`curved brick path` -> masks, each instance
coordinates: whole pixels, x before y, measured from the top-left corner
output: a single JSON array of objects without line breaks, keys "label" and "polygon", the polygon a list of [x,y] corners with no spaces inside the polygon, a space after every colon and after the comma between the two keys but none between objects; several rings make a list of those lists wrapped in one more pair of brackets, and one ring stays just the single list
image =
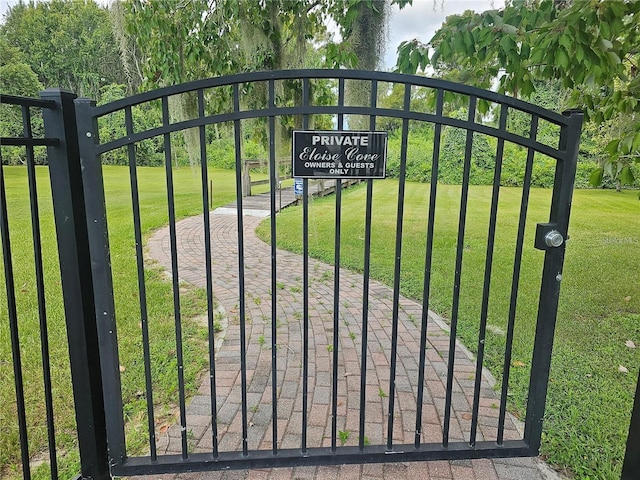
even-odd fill
[{"label": "curved brick path", "polygon": [[[270,449],[272,437],[270,247],[257,238],[254,231],[263,218],[245,214],[247,377],[249,436],[248,449]],[[155,479],[306,479],[337,478],[531,480],[557,477],[537,459],[515,459],[443,461],[321,467],[306,467],[156,476],[147,477]],[[216,355],[219,447],[221,451],[241,449],[241,397],[239,355],[237,219],[235,215],[214,213],[209,216],[211,220],[214,296],[228,316],[229,323],[224,341]],[[279,250],[277,257],[277,306],[278,436],[281,448],[297,448],[301,445],[302,393],[302,261],[299,255]],[[333,329],[333,267],[309,258],[310,283],[309,406],[307,441],[309,447],[331,445],[331,381]],[[361,333],[362,275],[341,269],[338,395],[338,431],[349,431],[348,446],[358,444]],[[388,403],[392,290],[372,280],[370,290],[365,433],[369,444],[385,444]],[[420,305],[401,296],[398,339],[394,443],[410,443],[414,441],[419,340]],[[424,442],[439,442],[441,435],[449,339],[444,324],[432,315],[429,321],[425,399],[423,414]],[[458,346],[456,354],[450,437],[453,442],[469,437],[475,363],[464,347]],[[203,220],[200,215],[177,222],[178,266],[180,280],[205,287]],[[210,412],[209,379],[207,375],[198,393],[187,405],[187,422],[192,451],[210,452],[212,447]],[[478,439],[495,438],[498,412],[495,394],[484,378],[481,393]],[[149,255],[167,269],[171,268],[168,226],[158,231],[148,242]],[[158,441],[158,453],[180,453],[180,429],[174,425]],[[512,421],[507,417],[505,439],[521,438]]]}]

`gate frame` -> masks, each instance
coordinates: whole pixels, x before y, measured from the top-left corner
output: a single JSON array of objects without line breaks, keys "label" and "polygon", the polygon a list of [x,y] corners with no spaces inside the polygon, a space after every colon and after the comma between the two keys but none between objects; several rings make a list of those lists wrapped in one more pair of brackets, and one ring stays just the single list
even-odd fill
[{"label": "gate frame", "polygon": [[[44,146],[48,148],[49,167],[57,232],[63,225],[70,230],[62,230],[62,237],[83,248],[73,250],[68,242],[60,242],[59,249],[61,271],[73,386],[76,414],[81,466],[81,473],[76,479],[105,480],[111,478],[106,440],[106,422],[103,409],[104,399],[101,382],[96,381],[101,373],[100,361],[95,355],[96,347],[95,316],[90,313],[92,284],[93,279],[87,274],[86,247],[90,236],[101,236],[108,245],[106,221],[100,208],[91,210],[84,204],[81,183],[85,190],[98,187],[104,195],[99,162],[81,161],[78,150],[95,155],[95,144],[91,132],[97,130],[91,111],[96,103],[88,99],[76,99],[76,94],[60,89],[49,89],[41,93],[41,100],[0,94],[0,103],[19,105],[23,108],[24,137],[2,137],[2,144],[28,147]],[[632,480],[640,476],[640,377],[636,389],[622,471],[622,480]],[[44,112],[45,138],[32,138],[29,121],[28,107],[40,108]],[[554,292],[559,283],[558,274],[553,279],[554,265],[563,260],[557,256],[547,265],[546,254],[544,272],[547,287]],[[552,344],[554,319],[538,322],[536,336],[544,337],[546,346]],[[548,363],[544,357],[532,366],[545,373],[544,381],[548,382]],[[546,395],[539,387],[529,403],[536,405],[546,401]],[[542,415],[529,421],[529,430],[542,431]],[[21,439],[23,465],[28,472],[28,454],[25,437]],[[114,301],[111,295],[103,295],[101,301],[95,300],[96,308],[102,302],[108,306]],[[110,282],[110,272],[104,270],[93,276],[103,277],[102,282]],[[16,396],[20,404],[21,380],[16,378]],[[78,123],[92,126],[91,130],[84,130],[84,136],[77,127]],[[87,230],[83,227],[81,219],[83,209],[87,217]],[[69,293],[81,292],[79,305]],[[3,236],[3,250],[10,251],[8,240]],[[570,197],[565,199],[564,208],[569,212]],[[12,269],[11,260],[8,264],[5,251],[5,269]],[[575,130],[580,128],[578,118],[572,121]],[[23,414],[24,407],[18,408],[19,423]],[[49,444],[50,453],[55,454],[55,443]],[[93,248],[90,255],[97,256],[101,253]],[[6,223],[6,212],[2,211],[0,217]],[[80,389],[78,385],[88,385],[90,389]],[[19,350],[15,352],[19,369]],[[81,172],[79,165],[90,168]],[[140,469],[148,470],[148,466],[138,465]],[[72,133],[78,130],[77,142]],[[572,176],[565,170],[562,177]],[[571,118],[580,112],[569,112]],[[542,353],[540,349],[536,351],[539,359]],[[359,455],[360,460],[367,461],[366,457]],[[101,221],[91,223],[92,217]],[[26,431],[26,425],[21,424],[21,429]],[[77,119],[74,111],[74,102],[77,110]],[[108,260],[108,251],[102,253]],[[0,182],[4,181],[0,169]],[[528,450],[535,449],[532,443]],[[82,182],[77,182],[80,174]]]},{"label": "gate frame", "polygon": [[47,145],[47,150],[60,269],[71,371],[81,468],[81,475],[76,478],[99,480],[111,479],[107,443],[107,427],[97,323],[92,265],[90,258],[85,199],[78,133],[74,102],[76,95],[68,91],[60,89],[48,89],[40,93],[40,98],[53,104],[52,108],[43,108],[43,116],[45,137],[59,139],[56,145]]},{"label": "gate frame", "polygon": [[[216,458],[211,454],[165,455],[151,460],[149,457],[126,458],[116,330],[101,160],[99,154],[149,137],[148,132],[131,133],[121,139],[100,146],[97,133],[97,117],[154,99],[231,84],[292,79],[366,80],[371,82],[403,83],[405,86],[421,86],[481,98],[558,123],[560,115],[512,98],[460,84],[409,75],[349,70],[298,70],[299,71],[259,72],[202,80],[141,94],[98,107],[90,99],[76,99],[75,112],[79,126],[76,137],[68,126],[75,125],[71,105],[74,95],[59,90],[43,92],[43,98],[49,98],[63,105],[62,114],[68,125],[59,132],[53,129],[57,117],[45,113],[46,135],[58,135],[69,150],[69,165],[58,166],[54,147],[49,147],[66,312],[71,345],[79,342],[72,350],[79,442],[84,449],[82,473],[88,478],[106,478],[104,469],[107,437],[109,438],[110,469],[114,476],[201,470],[497,457],[538,456],[540,444],[565,245],[546,249],[535,335],[524,438],[498,443],[491,441],[439,444],[421,444],[419,448],[409,449],[408,445],[397,445],[395,450],[385,446],[341,447],[337,453],[329,448],[280,449],[276,455],[272,451],[222,452]],[[268,107],[263,110],[241,111],[238,109],[238,89],[234,87],[236,108],[232,112],[170,124],[154,130],[153,136],[229,120],[239,124],[240,119],[319,113],[399,117],[464,128],[467,132],[479,132],[507,140],[551,156],[557,160],[549,223],[566,239],[583,114],[577,110],[563,113],[566,120],[562,123],[558,150],[500,129],[501,136],[496,135],[496,129],[439,115],[373,107],[333,106]],[[80,428],[91,438],[80,438]],[[81,302],[70,301],[80,295]]]}]

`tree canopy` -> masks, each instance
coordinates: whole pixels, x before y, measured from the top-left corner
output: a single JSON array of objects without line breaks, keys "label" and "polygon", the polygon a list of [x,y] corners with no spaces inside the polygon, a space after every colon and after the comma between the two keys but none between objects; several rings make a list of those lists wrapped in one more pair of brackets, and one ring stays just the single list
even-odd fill
[{"label": "tree canopy", "polygon": [[[324,65],[353,67],[376,68],[384,46],[386,0],[321,0],[271,0],[267,2],[238,2],[234,0],[176,2],[172,0],[126,0],[122,2],[125,12],[125,23],[127,31],[136,42],[140,50],[145,80],[148,86],[174,84],[198,78],[244,71],[303,67],[307,61],[305,53],[314,43],[326,45]],[[328,21],[333,21],[343,39],[339,44],[329,38],[327,27]],[[380,32],[373,39],[371,31]]]},{"label": "tree canopy", "polygon": [[[35,97],[43,89],[37,76],[26,62],[24,56],[19,49],[11,46],[0,35],[0,91],[4,94]],[[17,137],[23,135],[22,113],[19,107],[2,104],[0,108],[0,136]],[[2,161],[17,163],[25,160],[24,149],[4,147]],[[41,126],[41,119],[38,115],[32,125],[38,131]],[[42,155],[37,155],[40,162]]]},{"label": "tree canopy", "polygon": [[4,38],[0,37],[0,91],[7,94],[25,96],[36,96],[42,88],[37,76],[25,60],[24,56],[21,51],[17,48],[10,46]]},{"label": "tree canopy", "polygon": [[[139,64],[141,68],[144,89],[181,83],[186,81],[247,71],[330,66],[376,68],[384,46],[386,0],[324,0],[272,0],[265,2],[238,2],[234,0],[176,2],[172,0],[126,0],[121,3],[126,34],[129,38],[120,44],[129,44],[132,39],[137,46]],[[179,120],[196,116],[196,94],[185,94],[174,100],[172,111]],[[301,97],[301,84],[297,82],[284,82],[277,93],[280,102]],[[185,138],[187,145],[192,145],[190,156],[193,162],[197,161],[197,132],[186,131]],[[343,40],[339,44],[332,41],[327,28],[328,19],[337,25]],[[257,104],[266,102],[266,90],[252,92],[251,100]],[[347,92],[353,97],[360,92]],[[379,32],[373,38],[371,31]]]},{"label": "tree canopy", "polygon": [[499,91],[528,99],[536,90],[536,80],[557,79],[570,91],[569,104],[584,110],[587,119],[607,126],[607,134],[611,137],[606,147],[608,157],[600,171],[594,173],[594,184],[602,180],[602,173],[606,170],[623,183],[634,182],[629,163],[640,159],[640,78],[637,71],[640,59],[640,2],[625,2],[617,0],[586,0],[577,2],[552,0],[509,0],[503,8],[478,13],[470,11],[448,17],[432,39],[425,43],[417,39],[402,43],[398,48],[398,70],[407,74],[430,67],[438,71],[452,66],[459,69],[458,80],[488,89],[497,78]]},{"label": "tree canopy", "polygon": [[99,98],[100,87],[113,83],[126,83],[117,45],[114,39],[108,10],[92,1],[74,0],[53,0],[49,2],[20,2],[9,9],[0,28],[0,34],[9,46],[16,48],[22,53],[24,62],[30,66],[44,87],[60,87],[69,89],[83,96]]}]

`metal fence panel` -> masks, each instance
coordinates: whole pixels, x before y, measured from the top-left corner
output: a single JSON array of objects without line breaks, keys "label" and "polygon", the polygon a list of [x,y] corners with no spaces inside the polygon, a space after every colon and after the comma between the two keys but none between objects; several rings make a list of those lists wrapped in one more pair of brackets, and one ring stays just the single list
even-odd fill
[{"label": "metal fence panel", "polygon": [[[117,475],[288,466],[538,455],[564,253],[564,241],[558,247],[544,242],[550,228],[566,240],[582,115],[576,111],[561,115],[498,94],[440,80],[378,72],[319,70],[248,73],[204,80],[148,92],[98,107],[88,99],[76,99],[64,92],[48,91],[37,106],[45,108],[45,139],[1,139],[6,145],[48,145],[77,410],[83,474],[105,479],[107,438],[111,473]],[[302,180],[300,329],[299,411],[281,426],[283,376],[278,321],[284,316],[281,304],[289,299],[279,288],[280,254],[277,248],[278,132],[280,118],[294,119],[302,129],[309,129],[316,116],[331,116],[336,130],[344,130],[363,117],[373,131],[382,117],[397,120],[400,126],[399,163],[389,330],[383,351],[389,369],[371,363],[372,313],[376,307],[371,292],[372,230],[374,226],[374,179],[366,180],[364,212],[361,330],[357,388],[350,390],[340,373],[342,337],[341,317],[349,311],[340,301],[345,272],[341,267],[344,192],[341,180],[335,186],[331,327],[327,327],[329,371],[327,440],[319,442],[309,435],[316,367],[311,288],[310,228],[314,227],[309,179]],[[175,133],[194,128],[198,139],[207,314],[210,441],[208,452],[191,452],[185,380],[185,340],[181,283],[182,261],[177,229],[177,187],[173,164]],[[173,299],[179,444],[175,454],[165,454],[159,447],[150,329],[154,326],[147,301],[142,203],[137,146],[154,137],[162,138],[168,224],[168,248]],[[115,304],[101,156],[117,148],[126,148],[139,305],[148,455],[132,457],[127,450]],[[247,269],[242,181],[243,141],[249,121],[263,120],[268,149],[269,205],[270,332],[269,359],[270,419],[268,448],[253,448],[261,443],[251,436],[250,381],[254,372],[248,360],[257,354],[247,342],[253,315],[247,299],[253,284]],[[556,174],[548,223],[539,229],[536,247],[546,250],[539,301],[524,437],[516,440],[506,434],[508,389],[533,166],[539,153],[556,160]],[[513,267],[499,403],[494,435],[481,432],[480,417],[485,351],[505,144],[527,150],[513,253]],[[211,231],[209,177],[207,166],[207,125],[231,125],[235,162],[236,268],[237,351],[233,358],[216,358],[215,310],[219,297],[214,241]],[[468,223],[476,220],[469,215],[474,148],[483,135],[496,140],[488,218],[475,359],[471,363],[467,399],[470,412],[460,433],[453,411],[462,394],[456,375],[464,360],[459,357],[458,332]],[[434,134],[428,202],[425,209],[423,294],[417,307],[420,319],[412,333],[419,341],[419,351],[412,353],[405,349],[406,319],[401,308],[401,293],[407,177],[414,124],[429,125]],[[430,311],[439,179],[444,151],[443,135],[448,130],[464,132],[464,151],[460,160],[461,188],[453,258],[452,305],[448,337],[436,352],[430,339],[433,315]],[[14,289],[3,175],[0,169],[0,217],[21,438],[21,445],[26,446]],[[220,361],[238,362],[238,448],[220,446],[231,423],[219,417],[228,391],[218,387]],[[345,416],[340,400],[345,395],[357,396],[357,444],[344,446],[340,426]],[[136,131],[133,110],[151,102],[161,104],[162,122],[146,131]],[[389,383],[379,412],[370,411],[366,400],[372,366]],[[443,403],[433,399],[428,389],[430,355],[443,355]],[[197,116],[173,122],[169,98],[185,94],[197,96]],[[400,441],[394,433],[407,426],[398,423],[395,414],[403,408],[400,395],[409,392],[413,409],[411,441]],[[106,115],[123,115],[122,137],[100,142],[97,125]],[[215,88],[231,88],[232,109],[219,112],[207,108],[208,96]],[[404,88],[401,108],[379,107],[378,95],[391,84]],[[560,133],[557,149],[538,140],[539,121],[555,124]],[[432,92],[435,107],[431,113],[414,108],[411,95],[418,87]],[[530,132],[521,135],[508,130],[508,119],[512,111],[530,115]],[[317,105],[312,93],[316,81],[329,81],[336,99]],[[370,99],[366,105],[352,105],[344,100],[352,82],[367,90]],[[373,445],[367,441],[368,420],[380,413],[384,440]],[[497,122],[485,122],[478,113],[478,102],[490,102],[499,107]],[[265,87],[264,105],[246,107],[243,99],[257,84]],[[282,81],[298,87],[298,100],[284,101],[279,93]],[[300,441],[294,447],[283,436],[293,422]],[[427,411],[437,411],[442,420],[438,428],[424,422]],[[46,332],[46,317],[40,295],[42,275],[37,273],[41,323]],[[40,261],[37,227],[33,230],[37,272]],[[451,115],[452,104],[460,106],[465,116]],[[28,476],[28,451],[23,451],[23,464]],[[52,463],[55,467],[55,444],[51,440]],[[411,360],[416,368],[404,369],[404,362]],[[43,354],[47,350],[45,333],[42,344]]]}]

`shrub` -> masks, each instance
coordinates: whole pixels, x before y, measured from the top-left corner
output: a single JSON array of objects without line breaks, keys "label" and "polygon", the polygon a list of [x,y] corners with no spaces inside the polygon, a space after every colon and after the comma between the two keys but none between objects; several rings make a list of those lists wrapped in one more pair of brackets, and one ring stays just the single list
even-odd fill
[{"label": "shrub", "polygon": [[[466,130],[451,127],[443,129],[439,169],[439,182],[446,184],[458,184],[462,182],[466,134]],[[431,181],[431,173],[433,146],[433,129],[428,134],[421,130],[419,135],[410,130],[407,152],[406,180],[427,183]],[[497,139],[476,133],[474,138],[470,176],[470,184],[477,185],[493,184]],[[527,154],[525,149],[511,143],[505,143],[501,176],[501,186],[523,186]],[[554,183],[556,160],[536,153],[532,170],[531,187],[551,188]],[[389,138],[386,176],[398,178],[400,169],[401,136],[399,131]],[[590,188],[589,179],[592,171],[598,167],[598,163],[590,158],[579,157],[575,184],[576,188]],[[606,188],[614,188],[613,181],[605,177],[602,185]],[[640,178],[640,166],[634,166],[636,178]]]},{"label": "shrub", "polygon": [[209,165],[217,168],[230,169],[235,169],[235,149],[233,137],[229,136],[213,140],[213,141],[209,143],[207,150],[207,161]]}]

